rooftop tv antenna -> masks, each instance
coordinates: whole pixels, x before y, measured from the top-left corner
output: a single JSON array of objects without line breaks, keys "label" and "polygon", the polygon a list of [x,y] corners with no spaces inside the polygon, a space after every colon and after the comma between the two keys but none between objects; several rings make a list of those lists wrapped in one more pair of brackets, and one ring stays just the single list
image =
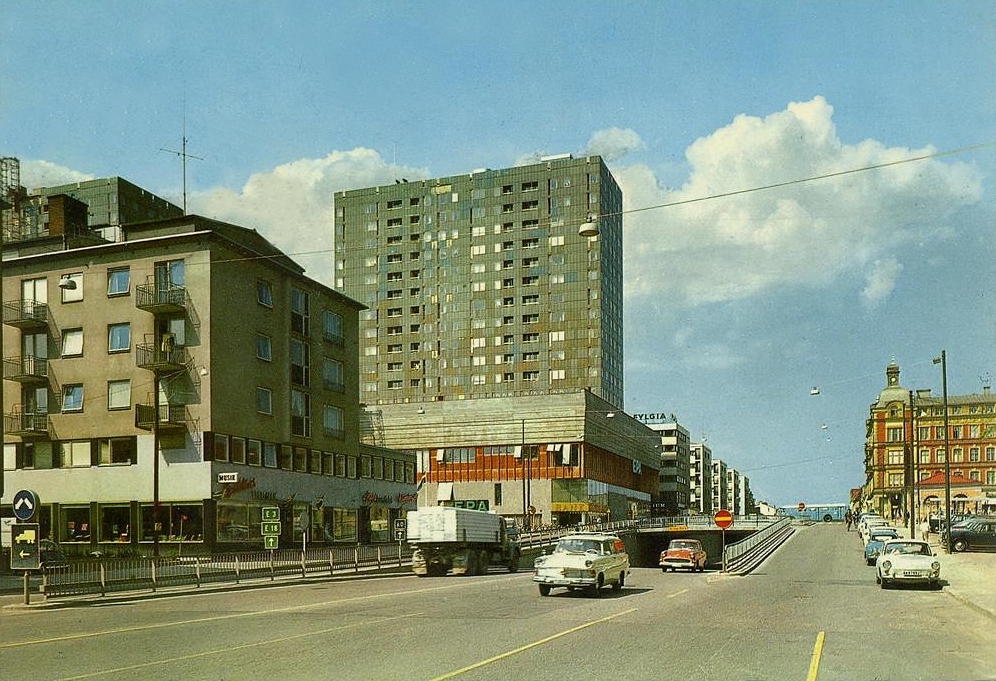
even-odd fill
[{"label": "rooftop tv antenna", "polygon": [[205,160],[204,158],[192,155],[186,153],[186,147],[188,140],[185,133],[185,105],[182,125],[181,150],[179,151],[162,148],[158,148],[161,151],[174,154],[182,158],[182,204],[183,214],[187,215],[186,197],[187,199],[186,180],[187,175],[186,170],[186,163],[188,158],[200,160]]}]

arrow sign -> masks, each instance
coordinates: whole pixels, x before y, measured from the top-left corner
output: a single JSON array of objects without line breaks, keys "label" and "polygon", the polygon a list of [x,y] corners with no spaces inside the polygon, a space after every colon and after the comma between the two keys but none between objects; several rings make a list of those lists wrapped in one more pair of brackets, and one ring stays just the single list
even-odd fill
[{"label": "arrow sign", "polygon": [[11,570],[31,571],[40,569],[39,525],[35,523],[29,524],[16,524],[11,527],[12,547],[10,557],[10,566]]},{"label": "arrow sign", "polygon": [[27,551],[21,550],[18,555],[22,560],[32,555],[32,553]]},{"label": "arrow sign", "polygon": [[37,493],[31,490],[21,490],[16,493],[12,499],[12,505],[14,514],[17,519],[21,521],[30,521],[34,516],[40,503]]}]

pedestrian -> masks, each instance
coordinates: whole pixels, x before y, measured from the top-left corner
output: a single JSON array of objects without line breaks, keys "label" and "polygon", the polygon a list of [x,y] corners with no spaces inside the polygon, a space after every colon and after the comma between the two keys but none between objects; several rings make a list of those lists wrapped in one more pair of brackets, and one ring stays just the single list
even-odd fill
[{"label": "pedestrian", "polygon": [[844,519],[845,521],[846,531],[850,531],[853,518],[851,511],[849,509],[845,512]]}]

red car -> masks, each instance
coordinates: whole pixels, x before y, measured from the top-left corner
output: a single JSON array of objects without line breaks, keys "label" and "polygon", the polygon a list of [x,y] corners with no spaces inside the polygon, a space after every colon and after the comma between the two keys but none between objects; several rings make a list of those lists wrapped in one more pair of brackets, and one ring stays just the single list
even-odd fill
[{"label": "red car", "polygon": [[704,571],[708,558],[699,540],[689,539],[675,539],[670,542],[667,549],[661,552],[659,563],[663,573],[670,569],[685,568],[693,571],[697,570]]}]

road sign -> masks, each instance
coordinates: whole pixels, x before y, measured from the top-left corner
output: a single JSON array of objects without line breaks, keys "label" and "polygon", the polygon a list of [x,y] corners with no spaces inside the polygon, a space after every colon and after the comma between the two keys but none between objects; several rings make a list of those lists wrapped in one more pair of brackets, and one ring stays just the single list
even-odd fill
[{"label": "road sign", "polygon": [[406,531],[404,530],[394,529],[394,539],[400,542],[405,540],[406,536]]},{"label": "road sign", "polygon": [[280,511],[279,507],[263,507],[262,510],[262,521],[280,521]]},{"label": "road sign", "polygon": [[714,516],[713,520],[716,526],[720,527],[721,529],[725,529],[729,527],[733,524],[733,516],[728,510],[719,510]]},{"label": "road sign", "polygon": [[407,519],[400,518],[394,520],[394,531],[400,531],[404,532],[407,528]]},{"label": "road sign", "polygon": [[16,492],[12,500],[13,511],[16,518],[22,521],[30,521],[35,515],[40,504],[38,494],[31,490],[21,490]]},{"label": "road sign", "polygon": [[802,502],[801,501],[798,505],[798,511],[802,512],[803,511],[805,510],[806,506],[806,504]]},{"label": "road sign", "polygon": [[279,536],[281,532],[281,522],[261,522],[261,534],[265,536],[269,535],[274,536]]},{"label": "road sign", "polygon": [[40,569],[39,525],[35,523],[23,523],[13,525],[12,533],[11,560],[10,564],[11,570],[20,570],[24,571]]},{"label": "road sign", "polygon": [[264,544],[264,549],[278,549],[279,536],[263,536]]}]

